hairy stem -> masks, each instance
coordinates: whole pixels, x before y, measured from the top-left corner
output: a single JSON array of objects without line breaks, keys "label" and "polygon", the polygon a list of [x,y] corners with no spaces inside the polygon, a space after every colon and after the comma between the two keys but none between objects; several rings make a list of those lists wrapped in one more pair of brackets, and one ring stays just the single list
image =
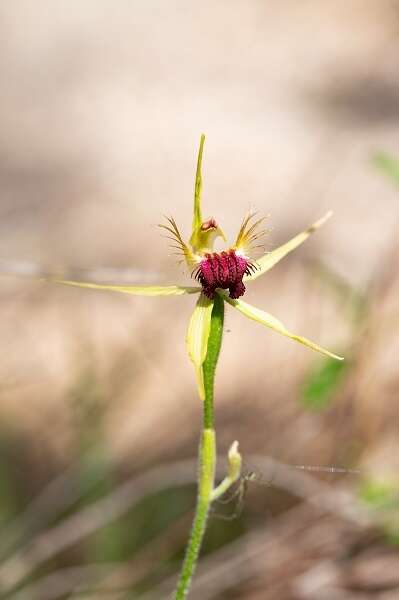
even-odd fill
[{"label": "hairy stem", "polygon": [[187,596],[191,580],[194,573],[206,528],[209,511],[212,499],[216,461],[216,446],[214,426],[214,412],[213,408],[215,372],[222,341],[224,314],[224,300],[216,294],[212,311],[210,333],[208,342],[207,355],[203,365],[204,376],[205,398],[203,406],[203,427],[199,449],[198,490],[197,505],[187,548],[175,595],[175,600],[183,600]]}]

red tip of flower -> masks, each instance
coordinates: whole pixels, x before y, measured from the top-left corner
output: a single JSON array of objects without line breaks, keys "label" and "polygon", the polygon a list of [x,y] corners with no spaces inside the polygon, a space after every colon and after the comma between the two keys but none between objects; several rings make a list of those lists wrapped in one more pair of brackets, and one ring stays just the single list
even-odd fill
[{"label": "red tip of flower", "polygon": [[202,231],[207,231],[211,229],[215,229],[217,228],[217,224],[214,218],[210,218],[210,219],[202,223],[201,228]]},{"label": "red tip of flower", "polygon": [[231,298],[236,299],[243,295],[245,291],[245,287],[242,281],[244,275],[251,275],[256,268],[254,264],[242,256],[237,255],[233,249],[226,252],[206,254],[196,270],[195,277],[200,283],[206,296],[211,299],[214,297],[216,288],[228,289]]}]

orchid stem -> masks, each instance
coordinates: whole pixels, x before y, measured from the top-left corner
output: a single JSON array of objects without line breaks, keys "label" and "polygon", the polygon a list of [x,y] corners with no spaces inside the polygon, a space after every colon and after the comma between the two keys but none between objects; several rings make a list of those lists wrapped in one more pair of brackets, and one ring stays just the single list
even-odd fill
[{"label": "orchid stem", "polygon": [[182,600],[187,597],[192,577],[196,567],[200,550],[205,532],[213,493],[216,463],[216,443],[214,425],[214,410],[213,405],[215,372],[222,342],[224,315],[224,300],[216,293],[212,310],[210,331],[206,358],[203,365],[205,396],[203,407],[203,428],[199,447],[198,472],[198,494],[195,514],[182,568],[175,593],[175,600]]}]

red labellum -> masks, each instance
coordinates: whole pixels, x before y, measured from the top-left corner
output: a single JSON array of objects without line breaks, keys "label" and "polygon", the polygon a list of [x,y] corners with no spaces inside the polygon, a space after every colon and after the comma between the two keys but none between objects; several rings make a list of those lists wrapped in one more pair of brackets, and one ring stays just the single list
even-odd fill
[{"label": "red labellum", "polygon": [[253,263],[249,261],[244,257],[236,254],[234,250],[230,250],[219,253],[206,254],[195,271],[195,277],[203,287],[203,292],[209,298],[213,300],[216,288],[228,289],[231,298],[236,299],[243,295],[245,291],[245,287],[242,281],[244,275],[251,275],[257,268]]}]

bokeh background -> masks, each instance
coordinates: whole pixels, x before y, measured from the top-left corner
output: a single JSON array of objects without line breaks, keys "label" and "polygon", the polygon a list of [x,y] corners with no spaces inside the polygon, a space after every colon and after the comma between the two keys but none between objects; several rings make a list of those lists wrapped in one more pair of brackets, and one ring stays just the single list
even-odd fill
[{"label": "bokeh background", "polygon": [[[191,598],[196,599],[284,600],[397,598],[399,585],[399,401],[399,294],[399,1],[385,0],[185,2],[176,0],[139,2],[3,0],[0,5],[0,267],[1,271],[0,452],[0,597],[23,600],[168,598],[181,562],[195,503],[195,459],[201,415],[192,368],[185,354],[184,335],[194,302],[191,297],[143,298],[55,286],[39,280],[46,273],[107,282],[185,283],[189,275],[177,264],[156,226],[165,214],[174,216],[185,236],[189,236],[196,155],[200,133],[205,132],[203,211],[216,218],[232,241],[244,214],[251,206],[269,217],[268,250],[276,247],[332,208],[335,216],[303,246],[250,288],[245,299],[281,318],[289,328],[345,355],[345,364],[332,363],[228,310],[226,315],[224,344],[217,375],[216,408],[220,477],[231,441],[239,440],[246,472],[256,472],[229,503],[214,508]],[[361,472],[334,473],[294,469],[287,465],[334,466]]]}]

